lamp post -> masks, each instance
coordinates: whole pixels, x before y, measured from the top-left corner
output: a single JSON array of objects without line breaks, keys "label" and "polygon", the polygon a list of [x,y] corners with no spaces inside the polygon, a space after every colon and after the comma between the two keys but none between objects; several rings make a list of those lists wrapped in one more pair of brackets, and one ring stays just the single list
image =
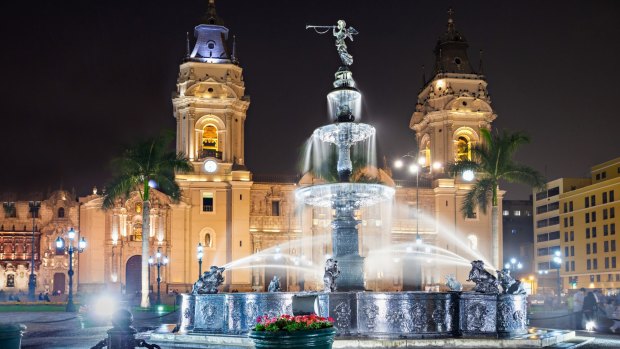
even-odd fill
[{"label": "lamp post", "polygon": [[200,278],[202,274],[202,267],[203,251],[203,247],[201,243],[199,243],[197,247],[197,255],[199,267],[199,273],[198,277],[200,280]]},{"label": "lamp post", "polygon": [[[419,200],[419,181],[420,173],[423,169],[427,169],[429,174],[431,174],[433,169],[439,170],[441,168],[441,164],[437,162],[432,165],[434,166],[427,166],[425,157],[419,156],[417,157],[408,153],[402,156],[394,162],[394,166],[397,170],[401,168],[405,165],[402,159],[407,157],[412,158],[415,162],[408,164],[408,170],[410,174],[415,174],[416,182],[415,181],[416,191],[416,229],[416,245],[421,245],[423,241],[420,235],[419,226],[420,217]],[[421,265],[419,265],[419,269],[416,274],[421,275]],[[419,287],[421,287],[422,280],[419,280]],[[414,249],[407,248],[407,252]],[[418,249],[416,246],[416,252]]]},{"label": "lamp post", "polygon": [[[74,229],[71,227],[67,233],[67,237],[69,238],[69,244],[65,248],[65,243],[63,239],[59,236],[56,240],[56,245],[57,249],[64,249],[69,255],[69,269],[68,273],[69,277],[69,291],[66,309],[67,312],[75,312],[76,310],[75,306],[73,302],[73,277],[74,273],[73,268],[73,254],[75,251],[73,242],[75,238],[76,233]],[[86,240],[82,236],[78,243],[77,252],[82,253],[86,247]]]},{"label": "lamp post", "polygon": [[[155,258],[155,262],[151,256],[149,259],[149,265],[153,265],[154,264],[157,268],[157,299],[156,304],[159,305],[161,304],[161,297],[160,290],[161,278],[161,274],[160,272],[161,266],[165,266],[167,265],[169,261],[167,256],[163,256],[163,258],[159,247],[158,249]],[[150,278],[150,267],[149,269],[149,280]]]},{"label": "lamp post", "polygon": [[558,306],[561,305],[561,299],[562,283],[560,275],[560,270],[562,262],[561,253],[559,250],[556,250],[554,254],[553,261],[556,267],[557,271],[557,288]]},{"label": "lamp post", "polygon": [[511,258],[509,262],[505,263],[504,268],[512,271],[514,270],[515,272],[522,269],[523,267],[522,263],[515,258]]},{"label": "lamp post", "polygon": [[35,220],[38,216],[38,212],[41,205],[41,201],[29,201],[29,208],[32,218],[32,229],[31,252],[31,272],[29,278],[28,287],[29,291],[28,293],[28,297],[30,301],[35,301],[36,283],[36,277],[34,269],[35,261],[35,250],[36,252],[35,243]]}]

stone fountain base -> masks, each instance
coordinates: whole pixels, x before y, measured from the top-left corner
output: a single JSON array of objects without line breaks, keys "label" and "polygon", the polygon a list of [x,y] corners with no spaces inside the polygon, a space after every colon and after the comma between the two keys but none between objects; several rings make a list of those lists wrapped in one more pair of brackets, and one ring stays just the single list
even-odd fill
[{"label": "stone fountain base", "polygon": [[235,293],[194,295],[183,294],[180,323],[180,334],[197,335],[245,336],[254,325],[258,316],[266,314],[273,316],[284,314],[293,314],[293,300],[295,295],[316,296],[315,312],[324,317],[332,316],[339,337],[387,339],[464,338],[512,338],[528,334],[526,322],[527,314],[525,295],[500,295],[469,292],[349,292],[319,293],[283,293]]}]

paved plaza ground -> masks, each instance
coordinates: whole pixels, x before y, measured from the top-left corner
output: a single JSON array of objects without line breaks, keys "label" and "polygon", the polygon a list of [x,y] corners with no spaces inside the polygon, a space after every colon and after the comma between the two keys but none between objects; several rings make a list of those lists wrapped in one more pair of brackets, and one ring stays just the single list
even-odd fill
[{"label": "paved plaza ground", "polygon": [[[85,327],[77,314],[60,312],[0,312],[0,322],[13,322],[24,323],[28,328],[22,342],[22,348],[26,349],[43,348],[47,349],[64,348],[90,348],[106,336],[106,331],[111,327],[110,325]],[[610,332],[592,332],[578,331],[576,340],[554,348],[620,348],[620,334],[614,334]],[[140,337],[148,340],[149,333],[164,324],[175,323],[179,312],[168,313],[146,312],[134,312],[134,327],[140,331]],[[163,344],[161,343],[163,348],[172,348]]]}]

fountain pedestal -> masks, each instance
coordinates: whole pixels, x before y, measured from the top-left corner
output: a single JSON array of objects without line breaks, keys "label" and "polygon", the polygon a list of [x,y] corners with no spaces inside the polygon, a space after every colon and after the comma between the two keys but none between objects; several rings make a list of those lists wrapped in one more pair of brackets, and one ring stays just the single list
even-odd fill
[{"label": "fountain pedestal", "polygon": [[333,258],[337,260],[339,265],[340,274],[336,281],[337,290],[342,292],[353,291],[361,291],[365,290],[364,281],[364,258],[359,255],[359,247],[357,226],[360,222],[354,218],[353,210],[356,206],[347,193],[340,191],[337,195],[333,205],[336,212],[336,216],[332,223],[332,234]]}]

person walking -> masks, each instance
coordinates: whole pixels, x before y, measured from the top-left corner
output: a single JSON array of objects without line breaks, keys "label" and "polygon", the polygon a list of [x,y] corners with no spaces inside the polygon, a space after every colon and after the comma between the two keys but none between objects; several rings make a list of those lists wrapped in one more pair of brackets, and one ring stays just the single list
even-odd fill
[{"label": "person walking", "polygon": [[574,325],[575,330],[583,330],[583,306],[585,294],[585,288],[581,288],[580,290],[576,292],[573,296],[573,303]]},{"label": "person walking", "polygon": [[604,309],[607,316],[613,323],[613,325],[609,328],[614,334],[619,328],[620,330],[620,307],[616,302],[616,301],[612,299],[608,299]]},{"label": "person walking", "polygon": [[586,323],[586,328],[588,323],[592,322],[595,320],[596,312],[598,306],[597,303],[596,298],[593,292],[587,292],[587,294],[584,299],[583,306],[583,317]]}]

